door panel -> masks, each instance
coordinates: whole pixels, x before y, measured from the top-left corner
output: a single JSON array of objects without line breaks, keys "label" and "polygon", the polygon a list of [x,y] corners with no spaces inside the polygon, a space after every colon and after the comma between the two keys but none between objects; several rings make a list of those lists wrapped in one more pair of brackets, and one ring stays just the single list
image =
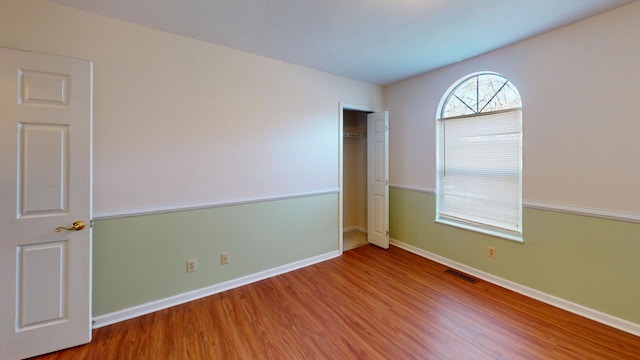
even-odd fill
[{"label": "door panel", "polygon": [[53,106],[69,106],[69,92],[70,76],[67,74],[60,74],[20,69],[18,71],[19,80],[18,82],[19,104],[37,104]]},{"label": "door panel", "polygon": [[19,168],[18,177],[18,217],[63,214],[68,212],[68,170],[69,157],[68,150],[69,126],[57,124],[42,124],[18,123],[19,142],[17,151]]},{"label": "door panel", "polygon": [[0,48],[0,230],[0,281],[2,288],[0,295],[0,358],[9,359],[29,357],[88,342],[91,336],[90,293],[91,265],[91,228],[66,231],[59,226],[67,227],[79,219],[89,224],[91,213],[91,80],[92,67],[90,62],[4,48]]},{"label": "door panel", "polygon": [[367,115],[367,142],[368,184],[367,189],[368,197],[368,242],[386,249],[389,247],[389,242],[388,225],[389,223],[388,214],[388,117],[388,112],[380,112]]},{"label": "door panel", "polygon": [[46,326],[66,320],[67,306],[65,297],[68,279],[67,266],[67,253],[68,241],[20,246],[17,251],[18,272],[17,277],[18,290],[17,295],[18,331],[28,330],[29,328]]}]

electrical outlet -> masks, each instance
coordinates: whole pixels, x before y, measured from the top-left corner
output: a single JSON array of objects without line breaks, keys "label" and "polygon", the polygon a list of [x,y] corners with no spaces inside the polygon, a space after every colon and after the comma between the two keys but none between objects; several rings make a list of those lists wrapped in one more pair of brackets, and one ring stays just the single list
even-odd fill
[{"label": "electrical outlet", "polygon": [[221,265],[225,265],[229,263],[229,253],[225,252],[226,253],[222,253],[220,257],[220,261]]},{"label": "electrical outlet", "polygon": [[196,259],[190,259],[188,260],[187,261],[187,272],[195,272],[197,268],[197,263]]},{"label": "electrical outlet", "polygon": [[496,256],[496,251],[495,247],[491,246],[488,246],[487,252],[487,256],[491,258],[495,258]]}]

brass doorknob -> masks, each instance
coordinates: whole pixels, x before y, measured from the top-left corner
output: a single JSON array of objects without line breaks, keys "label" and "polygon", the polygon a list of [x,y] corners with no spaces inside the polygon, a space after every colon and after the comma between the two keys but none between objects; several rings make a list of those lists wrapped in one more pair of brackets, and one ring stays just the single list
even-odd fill
[{"label": "brass doorknob", "polygon": [[85,228],[85,223],[82,221],[76,221],[69,227],[62,226],[58,226],[55,230],[57,232],[59,232],[63,230],[75,231],[79,231]]}]

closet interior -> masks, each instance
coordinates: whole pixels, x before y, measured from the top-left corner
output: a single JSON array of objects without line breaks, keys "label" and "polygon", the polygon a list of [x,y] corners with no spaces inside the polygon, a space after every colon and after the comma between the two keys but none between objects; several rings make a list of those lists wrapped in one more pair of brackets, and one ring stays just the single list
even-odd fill
[{"label": "closet interior", "polygon": [[351,110],[343,110],[343,251],[347,251],[356,247],[367,244],[367,136],[367,112]]}]

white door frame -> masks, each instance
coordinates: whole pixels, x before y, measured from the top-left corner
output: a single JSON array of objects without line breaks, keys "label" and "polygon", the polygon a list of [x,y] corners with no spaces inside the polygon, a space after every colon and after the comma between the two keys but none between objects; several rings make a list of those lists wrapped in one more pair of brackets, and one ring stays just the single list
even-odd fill
[{"label": "white door frame", "polygon": [[343,231],[344,227],[343,220],[344,213],[343,204],[344,199],[343,199],[344,165],[344,123],[343,114],[344,110],[350,110],[368,112],[377,112],[382,111],[378,108],[375,108],[370,106],[353,104],[343,102],[339,102],[339,217],[338,221],[339,225],[339,254],[343,255]]}]

